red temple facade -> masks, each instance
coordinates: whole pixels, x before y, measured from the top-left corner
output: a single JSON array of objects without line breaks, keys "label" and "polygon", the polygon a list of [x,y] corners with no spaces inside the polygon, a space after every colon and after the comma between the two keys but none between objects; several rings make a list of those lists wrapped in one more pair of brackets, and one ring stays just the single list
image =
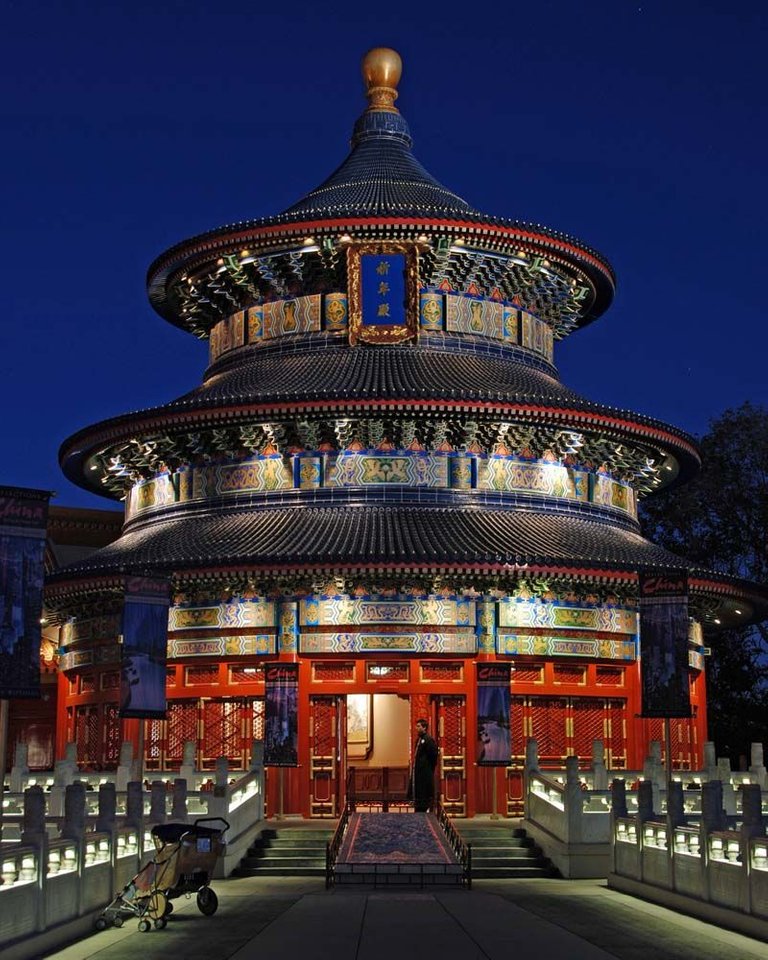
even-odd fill
[{"label": "red temple facade", "polygon": [[[767,598],[757,588],[696,567],[643,539],[636,514],[640,497],[694,475],[700,459],[688,435],[649,417],[600,405],[576,394],[560,381],[554,361],[554,344],[604,314],[614,295],[614,273],[601,254],[555,230],[483,214],[435,180],[414,157],[409,127],[395,106],[401,64],[393,51],[376,50],[363,61],[369,105],[354,126],[350,155],[320,186],[278,216],[227,226],[180,243],[157,259],[148,272],[149,300],[162,318],[210,342],[210,361],[201,385],[167,404],[90,426],[63,443],[61,461],[68,478],[126,504],[123,531],[113,543],[52,573],[46,596],[59,644],[58,748],[75,739],[82,764],[114,768],[122,739],[138,739],[139,722],[146,722],[145,763],[150,770],[179,767],[185,742],[193,741],[203,770],[225,755],[235,769],[248,766],[252,742],[264,737],[265,663],[298,663],[298,766],[285,771],[278,800],[277,771],[268,770],[268,804],[309,818],[339,815],[349,767],[407,767],[414,719],[428,717],[440,747],[440,781],[445,807],[455,815],[519,812],[525,740],[537,738],[541,764],[561,767],[570,754],[589,764],[594,740],[602,740],[609,769],[641,768],[650,740],[663,740],[661,719],[641,718],[638,575],[686,570],[689,594],[689,677],[692,718],[672,720],[672,763],[681,770],[699,767],[707,734],[704,632],[715,625],[742,623],[763,615]],[[170,577],[166,720],[119,720],[121,590],[127,574]],[[477,765],[477,663],[510,663],[512,760],[508,768]]]}]

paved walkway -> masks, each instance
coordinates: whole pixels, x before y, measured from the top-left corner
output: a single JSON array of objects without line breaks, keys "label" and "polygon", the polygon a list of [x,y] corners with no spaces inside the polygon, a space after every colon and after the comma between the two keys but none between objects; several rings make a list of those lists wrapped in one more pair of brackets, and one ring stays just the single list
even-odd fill
[{"label": "paved walkway", "polygon": [[62,960],[166,960],[169,956],[189,960],[422,960],[427,955],[439,960],[610,960],[768,960],[768,945],[607,889],[603,881],[524,880],[475,882],[472,890],[352,890],[339,888],[326,892],[321,880],[278,878],[233,878],[212,883],[220,899],[219,911],[209,919],[199,913],[193,900],[178,899],[166,930],[139,933],[134,919],[121,928],[98,933],[50,956]]}]

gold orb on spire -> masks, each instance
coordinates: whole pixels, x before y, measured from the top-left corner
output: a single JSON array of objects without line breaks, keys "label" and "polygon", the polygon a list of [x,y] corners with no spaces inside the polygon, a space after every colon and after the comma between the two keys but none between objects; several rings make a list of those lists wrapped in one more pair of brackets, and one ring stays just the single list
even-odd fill
[{"label": "gold orb on spire", "polygon": [[398,112],[394,102],[398,95],[397,87],[402,73],[402,61],[400,56],[394,49],[383,47],[378,47],[370,50],[362,60],[362,72],[366,87],[371,110],[387,110],[393,112]]}]

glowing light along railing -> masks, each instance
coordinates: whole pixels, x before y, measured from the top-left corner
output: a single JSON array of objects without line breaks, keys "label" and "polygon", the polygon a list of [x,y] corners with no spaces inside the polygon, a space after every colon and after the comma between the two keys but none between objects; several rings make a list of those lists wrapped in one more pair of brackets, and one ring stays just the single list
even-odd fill
[{"label": "glowing light along railing", "polygon": [[4,852],[2,859],[2,870],[0,874],[0,894],[12,888],[16,888],[25,884],[34,883],[37,878],[37,870],[38,854],[37,850],[26,847],[20,847],[9,853]]},{"label": "glowing light along railing", "polygon": [[674,852],[681,855],[699,858],[701,857],[701,841],[699,828],[689,827],[676,827],[674,830]]},{"label": "glowing light along railing", "polygon": [[643,844],[645,848],[653,848],[667,851],[668,839],[667,825],[648,821],[643,824]]},{"label": "glowing light along railing", "polygon": [[616,820],[615,831],[615,838],[617,842],[633,845],[637,845],[637,826],[635,820],[625,819],[620,818]]},{"label": "glowing light along railing", "polygon": [[768,872],[768,838],[752,838],[750,845],[750,863],[753,871]]}]

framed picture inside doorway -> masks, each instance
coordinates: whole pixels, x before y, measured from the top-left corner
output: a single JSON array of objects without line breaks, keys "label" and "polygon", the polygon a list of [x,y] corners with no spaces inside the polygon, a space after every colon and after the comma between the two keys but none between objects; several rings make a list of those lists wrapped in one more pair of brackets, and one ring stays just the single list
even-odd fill
[{"label": "framed picture inside doorway", "polygon": [[372,749],[373,741],[373,713],[372,694],[348,694],[347,699],[347,735],[348,757],[352,759],[364,759],[368,757]]}]

